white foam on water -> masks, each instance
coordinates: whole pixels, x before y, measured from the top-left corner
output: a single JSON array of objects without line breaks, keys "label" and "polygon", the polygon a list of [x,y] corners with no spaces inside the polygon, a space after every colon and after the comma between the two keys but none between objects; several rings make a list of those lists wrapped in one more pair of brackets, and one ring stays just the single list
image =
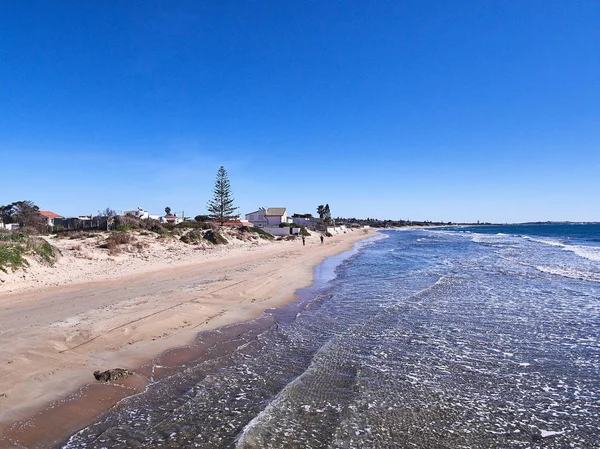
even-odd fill
[{"label": "white foam on water", "polygon": [[535,238],[527,236],[522,237],[527,240],[552,246],[559,247],[566,251],[570,251],[574,253],[578,256],[585,259],[593,261],[600,261],[600,247],[595,246],[577,245],[572,245],[566,244],[560,241],[555,240],[543,239]]},{"label": "white foam on water", "polygon": [[600,247],[582,246],[577,246],[565,245],[565,250],[573,252],[580,257],[593,261],[600,261]]},{"label": "white foam on water", "polygon": [[543,438],[545,438],[553,436],[561,435],[565,433],[564,431],[556,431],[542,430],[540,429],[542,439]]},{"label": "white foam on water", "polygon": [[600,273],[583,272],[575,269],[565,269],[553,267],[541,266],[534,266],[539,271],[554,275],[560,276],[573,279],[576,279],[594,282],[600,282]]},{"label": "white foam on water", "polygon": [[528,236],[523,236],[523,239],[531,241],[548,245],[553,246],[557,246],[561,247],[566,245],[565,244],[557,240],[545,239],[536,238]]}]

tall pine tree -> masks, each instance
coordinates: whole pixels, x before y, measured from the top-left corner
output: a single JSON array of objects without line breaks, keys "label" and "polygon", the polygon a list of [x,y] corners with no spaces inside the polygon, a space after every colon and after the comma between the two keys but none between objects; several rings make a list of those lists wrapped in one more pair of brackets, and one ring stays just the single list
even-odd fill
[{"label": "tall pine tree", "polygon": [[218,221],[222,225],[231,218],[233,214],[238,208],[233,205],[234,200],[231,196],[231,188],[227,173],[223,166],[221,166],[218,171],[213,192],[213,198],[207,204],[207,209],[212,220]]}]

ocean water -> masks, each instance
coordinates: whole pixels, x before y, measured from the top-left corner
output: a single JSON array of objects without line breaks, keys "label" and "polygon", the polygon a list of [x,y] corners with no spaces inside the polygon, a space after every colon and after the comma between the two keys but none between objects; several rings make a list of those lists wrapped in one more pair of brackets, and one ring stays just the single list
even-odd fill
[{"label": "ocean water", "polygon": [[257,320],[198,335],[198,344],[207,349],[200,358],[181,367],[169,367],[156,360],[153,369],[157,374],[147,392],[127,399],[97,423],[72,436],[65,448],[541,448],[600,448],[600,225],[515,226],[382,231],[382,236],[361,244],[353,251],[318,266],[316,286],[302,291],[296,304],[268,312]]}]

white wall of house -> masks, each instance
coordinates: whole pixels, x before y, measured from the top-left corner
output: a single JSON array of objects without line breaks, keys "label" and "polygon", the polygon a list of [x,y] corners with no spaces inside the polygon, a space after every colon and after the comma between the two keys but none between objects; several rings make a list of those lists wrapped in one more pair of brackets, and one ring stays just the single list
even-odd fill
[{"label": "white wall of house", "polygon": [[263,227],[268,225],[267,219],[265,217],[265,210],[262,209],[249,214],[245,214],[246,221],[249,221],[254,226],[259,227]]},{"label": "white wall of house", "polygon": [[5,224],[1,222],[0,223],[0,229],[9,230],[7,231],[15,230],[19,228],[19,224],[17,223],[13,223]]},{"label": "white wall of house", "polygon": [[[299,235],[300,229],[301,228],[278,227],[280,226],[266,226],[262,228],[264,231],[269,233],[275,236],[280,236]],[[291,234],[290,232],[290,228],[292,232]]]},{"label": "white wall of house", "polygon": [[283,215],[279,216],[280,215],[274,216],[265,215],[266,221],[267,219],[268,226],[277,226],[282,223],[288,223],[288,219],[287,212],[286,210]]}]

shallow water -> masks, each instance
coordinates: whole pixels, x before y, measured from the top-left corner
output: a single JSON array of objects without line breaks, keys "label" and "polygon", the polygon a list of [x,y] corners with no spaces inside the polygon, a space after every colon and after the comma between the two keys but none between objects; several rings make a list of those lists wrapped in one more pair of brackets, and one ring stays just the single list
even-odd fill
[{"label": "shallow water", "polygon": [[586,253],[586,240],[577,241],[581,254],[528,235],[443,230],[388,231],[382,238],[318,268],[317,285],[302,292],[297,303],[267,312],[260,319],[198,335],[198,348],[187,348],[186,367],[168,365],[170,360],[181,360],[177,353],[160,357],[152,368],[153,382],[145,393],[125,400],[97,423],[71,437],[66,448],[202,447],[207,448],[326,448],[454,448],[597,447],[600,439],[597,422],[600,416],[600,264]]}]

